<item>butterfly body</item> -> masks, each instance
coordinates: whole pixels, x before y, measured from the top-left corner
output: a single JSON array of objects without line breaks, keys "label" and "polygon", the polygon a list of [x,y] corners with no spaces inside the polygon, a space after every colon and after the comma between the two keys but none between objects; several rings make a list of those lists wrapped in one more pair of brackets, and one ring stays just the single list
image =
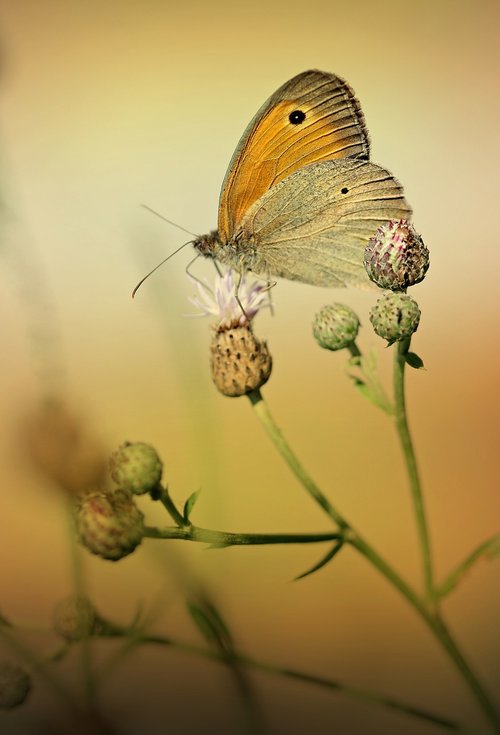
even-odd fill
[{"label": "butterfly body", "polygon": [[299,75],[285,84],[262,106],[245,131],[232,158],[222,188],[219,205],[218,230],[194,240],[194,247],[202,255],[213,258],[243,273],[250,270],[264,277],[281,277],[321,286],[367,285],[368,280],[363,267],[363,253],[367,242],[381,223],[391,219],[409,218],[411,210],[404,198],[401,186],[387,170],[369,161],[368,135],[360,107],[349,86],[336,75],[311,70]]}]

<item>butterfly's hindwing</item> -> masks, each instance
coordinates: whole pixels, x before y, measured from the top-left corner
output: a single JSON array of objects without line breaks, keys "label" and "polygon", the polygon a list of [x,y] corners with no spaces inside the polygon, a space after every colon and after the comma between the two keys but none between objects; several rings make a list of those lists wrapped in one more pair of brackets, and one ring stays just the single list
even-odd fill
[{"label": "butterfly's hindwing", "polygon": [[380,224],[391,219],[410,218],[411,210],[404,198],[401,186],[387,170],[368,161],[346,159],[312,164],[300,169],[275,186],[254,203],[245,216],[236,234],[243,258],[247,242],[249,249],[246,265],[259,274],[285,278],[323,286],[365,285],[369,282],[363,266],[363,255],[367,242]]}]

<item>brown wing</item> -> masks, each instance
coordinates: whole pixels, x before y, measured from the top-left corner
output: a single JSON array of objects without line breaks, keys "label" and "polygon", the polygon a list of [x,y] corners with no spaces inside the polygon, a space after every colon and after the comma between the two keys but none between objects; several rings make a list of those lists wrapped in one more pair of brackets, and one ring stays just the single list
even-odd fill
[{"label": "brown wing", "polygon": [[218,229],[222,243],[227,242],[250,206],[274,185],[295,171],[310,163],[354,156],[368,158],[369,154],[368,134],[359,104],[347,83],[335,75],[315,70],[305,72],[291,79],[276,91],[259,110],[246,129],[233,155],[222,187],[219,204]]},{"label": "brown wing", "polygon": [[[349,285],[369,285],[369,280],[363,265],[364,250],[379,225],[390,220],[411,218],[411,208],[405,200],[402,187],[389,171],[368,161],[352,159],[338,161],[325,161],[302,168],[275,186],[254,203],[245,216],[235,239],[240,242],[240,251],[234,255],[249,268],[265,277],[276,276],[320,286],[337,287]],[[249,242],[247,259],[244,246]]]}]

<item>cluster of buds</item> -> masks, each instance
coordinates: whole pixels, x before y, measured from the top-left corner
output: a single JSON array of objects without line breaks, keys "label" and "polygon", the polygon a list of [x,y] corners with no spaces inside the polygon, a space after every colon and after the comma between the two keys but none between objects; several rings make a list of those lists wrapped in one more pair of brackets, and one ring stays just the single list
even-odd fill
[{"label": "cluster of buds", "polygon": [[[364,254],[364,265],[370,279],[378,286],[389,291],[380,298],[370,312],[370,320],[376,333],[391,344],[409,337],[417,329],[420,318],[420,310],[416,302],[405,293],[407,288],[422,281],[429,267],[429,253],[421,237],[406,219],[390,221],[379,227],[374,235],[369,241]],[[343,304],[335,303],[324,307],[315,316],[313,322],[313,335],[319,345],[323,348],[331,350],[349,349],[353,355],[359,354],[355,345],[360,323],[358,318],[351,308]]]},{"label": "cluster of buds", "polygon": [[242,277],[236,284],[233,271],[228,270],[225,275],[217,278],[214,291],[200,281],[196,281],[198,296],[190,300],[205,314],[217,316],[218,321],[212,326],[212,339],[210,347],[210,363],[212,379],[218,390],[226,396],[235,397],[249,393],[265,384],[271,375],[272,361],[266,342],[257,338],[252,330],[252,321],[260,309],[269,304],[268,287],[257,283],[250,284]]},{"label": "cluster of buds", "polygon": [[[110,475],[115,484],[111,487],[99,486],[89,490],[79,497],[76,508],[76,523],[80,541],[88,550],[102,558],[116,561],[132,553],[141,542],[144,535],[144,516],[137,506],[133,496],[149,492],[153,493],[158,487],[162,476],[163,464],[155,449],[150,445],[143,442],[126,442],[111,455],[109,466]],[[85,615],[83,609],[79,613],[83,619]]]},{"label": "cluster of buds", "polygon": [[406,219],[390,221],[378,228],[366,247],[364,257],[364,265],[370,279],[380,287],[389,291],[383,295],[371,309],[370,320],[376,333],[391,344],[409,337],[416,331],[420,320],[420,310],[416,301],[405,293],[406,289],[422,281],[429,267],[429,252],[421,237]]}]

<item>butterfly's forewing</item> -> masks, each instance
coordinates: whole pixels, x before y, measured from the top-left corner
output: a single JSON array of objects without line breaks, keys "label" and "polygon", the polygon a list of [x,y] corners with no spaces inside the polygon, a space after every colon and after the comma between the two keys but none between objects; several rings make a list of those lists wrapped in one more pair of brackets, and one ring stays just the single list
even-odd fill
[{"label": "butterfly's forewing", "polygon": [[369,284],[363,265],[363,255],[367,242],[381,223],[392,219],[409,218],[412,212],[404,198],[401,186],[387,170],[370,162],[356,159],[344,159],[313,164],[300,169],[263,195],[248,211],[235,235],[236,242],[251,243],[255,261],[250,265],[256,273],[281,277],[321,286],[333,287]]},{"label": "butterfly's forewing", "polygon": [[[271,188],[294,172],[311,163],[354,156],[368,158],[369,152],[368,136],[360,106],[347,83],[335,75],[318,71],[307,71],[291,79],[276,91],[259,110],[246,129],[233,155],[223,184],[219,203],[218,232],[222,243],[227,243],[250,206]],[[291,122],[289,115],[296,112],[303,113],[292,117],[296,122]]]}]

